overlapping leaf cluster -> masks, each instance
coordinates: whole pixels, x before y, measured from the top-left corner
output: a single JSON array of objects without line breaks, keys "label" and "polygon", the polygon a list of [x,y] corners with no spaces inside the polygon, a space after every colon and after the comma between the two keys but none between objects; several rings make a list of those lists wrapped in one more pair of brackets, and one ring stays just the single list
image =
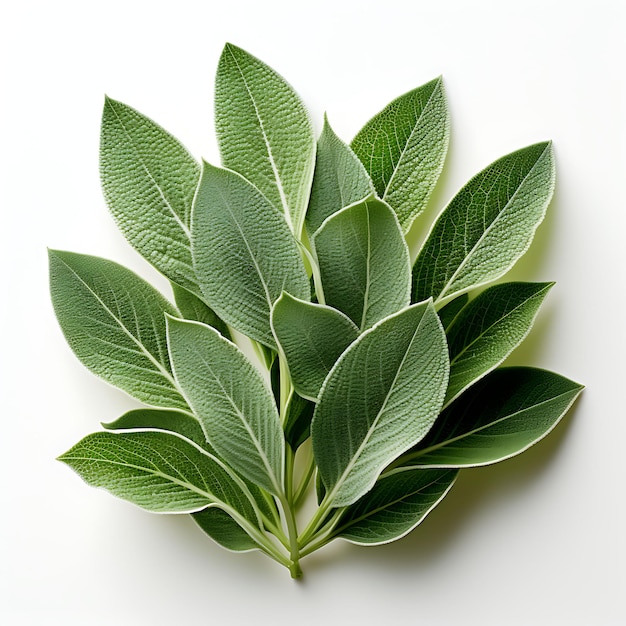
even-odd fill
[{"label": "overlapping leaf cluster", "polygon": [[[529,246],[553,193],[554,169],[551,143],[534,144],[501,158],[472,178],[439,215],[412,266],[405,236],[426,205],[442,169],[448,145],[449,119],[442,82],[439,78],[400,97],[371,119],[348,146],[334,133],[326,119],[317,143],[306,109],[293,89],[271,68],[239,48],[227,44],[220,59],[216,83],[216,125],[223,167],[197,163],[179,142],[152,121],[120,102],[106,98],[102,124],[101,173],[106,200],[127,241],[172,282],[175,305],[129,270],[109,260],[68,252],[50,251],[51,292],[56,314],[71,348],[90,370],[146,404],[84,439],[60,457],[90,483],[153,512],[191,514],[203,530],[224,547],[238,551],[259,549],[300,576],[299,559],[338,537],[366,546],[392,541],[411,531],[447,493],[461,468],[497,462],[523,451],[550,431],[577,397],[582,387],[550,371],[499,367],[527,334],[552,283],[503,283],[478,290],[504,275]],[[296,512],[315,483],[319,507],[300,530]],[[256,366],[232,338],[257,350]]]}]

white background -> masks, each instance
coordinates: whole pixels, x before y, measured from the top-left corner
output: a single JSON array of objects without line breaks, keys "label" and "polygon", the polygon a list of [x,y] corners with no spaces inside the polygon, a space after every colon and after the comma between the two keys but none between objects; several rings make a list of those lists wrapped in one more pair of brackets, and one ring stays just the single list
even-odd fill
[{"label": "white background", "polygon": [[[274,623],[279,624],[386,624],[400,620],[423,625],[609,625],[626,623],[624,516],[625,365],[626,169],[625,15],[621,0],[586,2],[451,0],[425,2],[320,0],[308,3],[267,1],[87,2],[5,2],[0,14],[2,267],[2,368],[0,620],[3,624],[125,625]],[[516,279],[557,281],[532,335],[511,361],[553,369],[588,386],[572,413],[550,437],[522,456],[497,466],[464,472],[449,496],[412,535],[390,546],[362,549],[343,543],[304,560],[304,581],[293,582],[284,569],[258,554],[232,555],[206,539],[187,516],[155,516],[89,487],[54,457],[133,405],[133,401],[89,374],[68,350],[56,323],[48,298],[46,246],[100,255],[125,263],[160,286],[165,285],[119,235],[103,203],[98,176],[99,120],[105,92],[151,116],[183,141],[196,156],[216,161],[212,106],[214,69],[226,40],[247,49],[281,72],[307,101],[318,128],[325,109],[336,131],[348,141],[366,120],[396,96],[443,73],[450,102],[453,132],[446,172],[436,192],[432,216],[471,175],[501,155],[536,141],[553,138],[558,161],[556,195],[530,253],[512,272]]]}]

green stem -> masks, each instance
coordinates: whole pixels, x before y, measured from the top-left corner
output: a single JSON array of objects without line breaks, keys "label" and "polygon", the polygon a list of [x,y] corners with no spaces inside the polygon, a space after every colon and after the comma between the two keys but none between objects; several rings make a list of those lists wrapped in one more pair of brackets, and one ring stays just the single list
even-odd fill
[{"label": "green stem", "polygon": [[298,539],[298,544],[302,547],[307,545],[312,537],[325,522],[325,518],[330,507],[329,504],[330,501],[327,494],[322,501],[305,529]]},{"label": "green stem", "polygon": [[306,470],[297,488],[293,497],[293,503],[294,509],[298,510],[298,509],[307,493],[307,489],[315,470],[314,458],[311,452],[309,452]]}]

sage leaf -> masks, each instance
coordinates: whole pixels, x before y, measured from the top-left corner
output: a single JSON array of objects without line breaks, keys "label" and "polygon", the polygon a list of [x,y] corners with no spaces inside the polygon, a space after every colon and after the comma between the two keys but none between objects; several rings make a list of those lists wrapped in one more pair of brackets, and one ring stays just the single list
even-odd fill
[{"label": "sage leaf", "polygon": [[379,545],[399,539],[409,533],[438,505],[451,488],[456,479],[458,471],[452,470],[430,470],[418,468],[399,468],[380,478],[371,491],[345,510],[333,534],[357,545]]},{"label": "sage leaf", "polygon": [[309,197],[314,168],[316,147],[312,124],[304,105],[294,90],[282,77],[260,60],[234,45],[226,44],[218,64],[215,93],[215,113],[217,137],[224,167],[237,171],[259,189],[284,216],[296,237],[301,233]]},{"label": "sage leaf", "polygon": [[469,301],[469,294],[464,293],[448,303],[437,312],[444,328],[446,332],[458,314]]},{"label": "sage leaf", "polygon": [[543,219],[554,189],[554,161],[551,141],[526,147],[497,160],[469,181],[452,200],[436,221],[414,264],[413,273],[413,301],[419,301],[432,297],[437,302],[497,279],[509,270],[530,245],[536,229]]},{"label": "sage leaf", "polygon": [[198,420],[190,414],[182,411],[155,409],[136,409],[127,412],[117,419],[108,423],[102,423],[102,426],[108,430],[153,429],[162,430],[179,434],[214,455],[214,451],[209,445]]},{"label": "sage leaf", "polygon": [[100,167],[103,190],[107,204],[120,229],[131,245],[171,281],[198,293],[192,262],[189,239],[192,203],[200,175],[200,167],[179,141],[154,122],[129,106],[106,97],[101,126]]},{"label": "sage leaf", "polygon": [[168,318],[168,344],[175,377],[189,403],[200,422],[208,440],[221,458],[244,477],[274,495],[282,494],[284,455],[284,438],[278,414],[271,391],[259,372],[237,346],[224,338],[214,329],[199,323]]},{"label": "sage leaf", "polygon": [[284,292],[272,308],[271,321],[272,329],[279,345],[286,359],[295,390],[303,397],[315,401],[326,376],[341,354],[359,336],[359,330],[348,317],[331,307],[299,300]]},{"label": "sage leaf", "polygon": [[202,300],[191,292],[173,283],[172,288],[177,308],[185,319],[201,322],[205,324],[213,327],[221,333],[226,339],[231,339],[230,331],[225,323]]},{"label": "sage leaf", "polygon": [[325,115],[323,128],[317,146],[317,154],[314,174],[308,210],[306,216],[307,231],[311,235],[316,232],[326,218],[343,208],[362,200],[371,195],[375,192],[374,186],[364,166],[348,145],[343,142],[334,132]]},{"label": "sage leaf", "polygon": [[436,467],[465,467],[485,465],[504,460],[522,452],[541,439],[553,429],[570,407],[584,387],[553,372],[527,367],[499,368],[490,373],[464,393],[443,412],[428,435],[405,459],[405,465]]},{"label": "sage leaf", "polygon": [[284,290],[303,300],[310,300],[310,285],[296,241],[279,213],[257,189],[240,175],[205,163],[194,206],[192,229],[192,247],[195,270],[206,302],[225,322],[239,331],[271,348],[277,348],[269,322],[271,308]]},{"label": "sage leaf", "polygon": [[226,549],[237,552],[246,552],[259,549],[259,546],[241,526],[227,513],[223,510],[215,507],[210,507],[191,514],[192,518],[203,531],[217,543]]},{"label": "sage leaf", "polygon": [[507,356],[520,344],[530,331],[542,302],[554,283],[524,283],[516,282],[496,285],[485,290],[460,311],[448,329],[447,334],[451,362],[450,367],[450,378],[444,406],[460,395],[467,387],[502,363]]},{"label": "sage leaf", "polygon": [[362,162],[372,179],[379,197],[387,202],[397,213],[402,229],[406,233],[415,219],[424,209],[442,170],[448,148],[450,127],[448,109],[442,81],[440,77],[397,98],[369,121],[354,138],[351,147]]},{"label": "sage leaf", "polygon": [[361,335],[340,357],[323,385],[311,428],[314,457],[327,492],[326,497],[331,506],[346,506],[356,501],[371,488],[384,467],[423,438],[434,422],[441,408],[448,380],[449,361],[445,335],[431,301],[411,306],[385,319]]},{"label": "sage leaf", "polygon": [[187,404],[179,392],[170,370],[165,331],[165,313],[177,315],[176,309],[154,288],[131,271],[116,263],[102,258],[63,251],[49,250],[50,286],[53,306],[62,331],[75,354],[88,369],[108,382],[151,406],[183,409],[187,408]]},{"label": "sage leaf", "polygon": [[389,206],[371,195],[364,201],[345,208],[328,218],[319,229],[312,239],[319,266],[324,300],[326,304],[343,312],[363,331],[382,319],[407,306],[410,302],[411,278],[409,251],[395,214]]},{"label": "sage leaf", "polygon": [[89,485],[106,489],[114,495],[131,502],[149,511],[160,513],[190,513],[213,505],[238,514],[252,523],[257,523],[255,510],[241,487],[218,460],[178,435],[159,431],[113,433],[100,432],[87,436],[59,458],[80,475]]}]

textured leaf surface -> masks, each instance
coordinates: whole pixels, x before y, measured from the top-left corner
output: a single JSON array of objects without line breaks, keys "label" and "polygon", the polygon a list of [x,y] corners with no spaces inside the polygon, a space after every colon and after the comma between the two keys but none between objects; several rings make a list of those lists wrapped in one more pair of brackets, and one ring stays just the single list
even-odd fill
[{"label": "textured leaf surface", "polygon": [[284,290],[303,300],[310,300],[310,285],[297,244],[281,215],[256,188],[237,173],[214,167],[205,163],[195,204],[192,231],[194,265],[206,302],[224,321],[241,332],[271,348],[276,348],[269,320],[271,308]]},{"label": "textured leaf surface", "polygon": [[104,107],[101,132],[100,165],[102,185],[107,203],[121,230],[132,246],[170,280],[197,292],[196,280],[193,271],[189,240],[192,203],[200,175],[200,166],[177,140],[151,120],[125,104],[106,98]]},{"label": "textured leaf surface", "polygon": [[201,324],[168,318],[168,341],[174,374],[195,414],[198,418],[209,441],[221,458],[248,480],[277,496],[281,492],[284,457],[284,437],[272,393],[258,371],[235,345],[221,336],[215,329]]},{"label": "textured leaf surface", "polygon": [[223,165],[240,173],[261,191],[274,206],[284,214],[286,220],[296,235],[301,232],[308,202],[315,161],[315,139],[311,122],[302,101],[290,85],[276,72],[258,59],[232,44],[226,44],[218,65],[215,97],[216,127]]},{"label": "textured leaf surface", "polygon": [[497,285],[485,290],[460,311],[450,326],[447,333],[451,361],[449,386],[444,404],[448,403],[460,394],[470,385],[503,362],[506,357],[520,344],[530,331],[542,302],[554,283],[522,283],[516,282]]},{"label": "textured leaf surface", "polygon": [[404,232],[408,231],[413,221],[424,209],[442,170],[448,146],[450,125],[446,99],[441,78],[438,78],[397,98],[370,120],[356,136],[351,145],[373,180],[379,197],[386,201],[396,212]]},{"label": "textured leaf surface", "polygon": [[343,208],[360,201],[371,195],[375,192],[372,182],[362,163],[347,144],[336,135],[325,117],[323,129],[317,144],[317,155],[309,205],[306,217],[307,232],[312,235],[321,225],[325,219]]},{"label": "textured leaf surface", "polygon": [[250,521],[256,520],[254,509],[243,490],[216,459],[181,437],[157,430],[131,433],[98,432],[86,437],[58,459],[72,467],[89,485],[106,489],[113,494],[150,511],[161,513],[183,513],[196,511],[209,506],[219,506],[239,512]]},{"label": "textured leaf surface", "polygon": [[186,402],[179,393],[171,373],[166,345],[165,314],[177,315],[177,311],[159,292],[131,271],[111,261],[96,257],[67,252],[49,250],[51,296],[57,318],[69,345],[84,365],[98,376],[149,405],[160,407],[187,408]]},{"label": "textured leaf surface", "polygon": [[425,436],[439,413],[448,381],[448,352],[444,333],[431,301],[412,306],[384,320],[360,336],[340,358],[324,383],[312,423],[313,453],[332,506],[346,506],[353,503],[372,487],[381,470],[390,462]]},{"label": "textured leaf surface", "polygon": [[363,331],[378,321],[408,305],[410,301],[411,279],[409,252],[396,216],[389,206],[372,196],[365,201],[343,209],[326,220],[313,238],[313,243],[318,261],[322,285],[326,304],[343,312]]},{"label": "textured leaf surface", "polygon": [[438,311],[438,314],[445,330],[447,331],[450,325],[451,325],[455,318],[467,303],[469,300],[469,294],[464,293],[448,303]]},{"label": "textured leaf surface", "polygon": [[345,511],[334,534],[358,545],[379,545],[399,539],[414,529],[443,498],[452,486],[459,472],[452,470],[427,470],[419,468],[399,468],[379,480],[372,490]]},{"label": "textured leaf surface", "polygon": [[552,372],[531,368],[514,367],[497,369],[486,376],[443,411],[432,430],[407,459],[406,464],[434,467],[463,467],[484,465],[503,460],[522,452],[548,434],[564,415],[584,387]]},{"label": "textured leaf surface", "polygon": [[275,336],[286,358],[293,384],[297,392],[302,396],[311,400],[316,400],[323,382],[332,367],[343,352],[359,335],[359,330],[350,319],[338,311],[325,305],[315,304],[296,299],[284,293],[275,304],[272,313],[271,322]]},{"label": "textured leaf surface", "polygon": [[198,297],[191,292],[173,283],[172,287],[177,308],[185,319],[201,322],[217,329],[226,339],[231,339],[230,331],[225,323]]},{"label": "textured leaf surface", "polygon": [[544,142],[527,147],[499,159],[469,181],[453,199],[437,220],[415,262],[413,270],[413,301],[419,301],[432,297],[438,301],[494,280],[504,274],[529,247],[536,229],[543,219],[554,188],[554,162],[551,142]]}]

